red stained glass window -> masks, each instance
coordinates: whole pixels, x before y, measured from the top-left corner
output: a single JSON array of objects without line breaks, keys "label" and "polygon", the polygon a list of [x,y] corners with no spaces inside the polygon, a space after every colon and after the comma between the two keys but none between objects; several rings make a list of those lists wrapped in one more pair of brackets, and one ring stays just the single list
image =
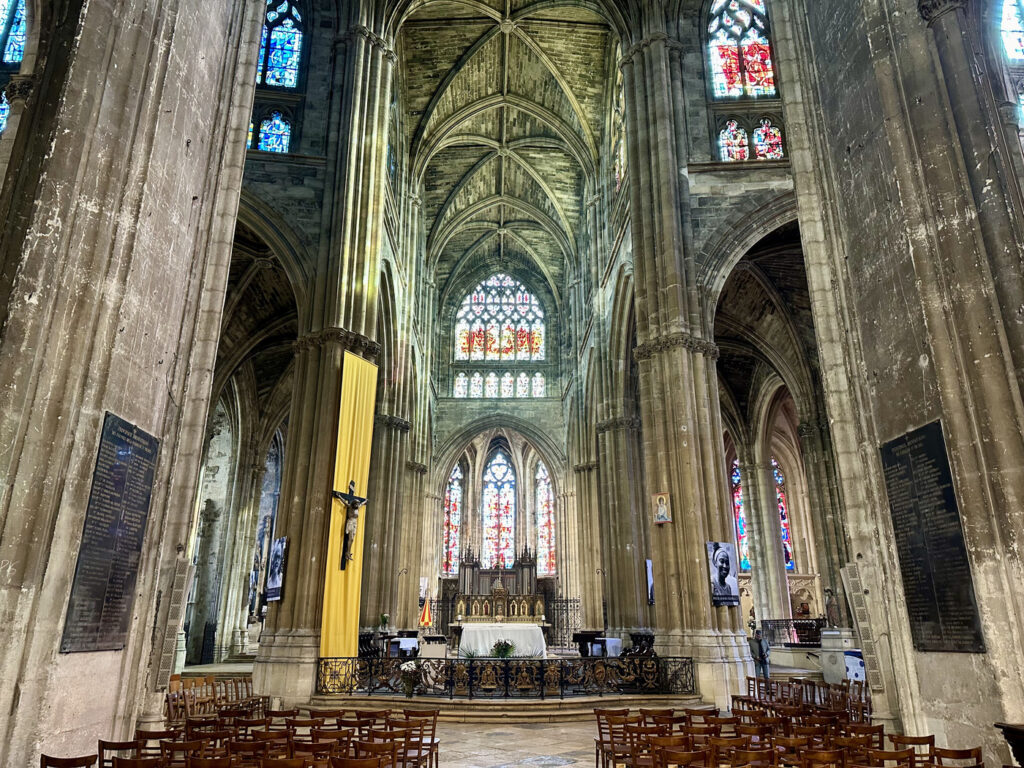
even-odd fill
[{"label": "red stained glass window", "polygon": [[449,477],[444,500],[443,544],[442,555],[442,574],[457,574],[459,569],[459,556],[461,516],[463,489],[462,484],[463,476],[460,467],[456,464]]},{"label": "red stained glass window", "polygon": [[750,571],[748,530],[742,494],[742,480],[738,460],[734,460],[731,467],[730,479],[737,539],[737,548],[739,555],[739,567],[741,571]]},{"label": "red stained glass window", "polygon": [[499,449],[493,455],[487,465],[483,477],[483,543],[481,561],[481,566],[486,569],[497,568],[511,568],[515,562],[514,532],[516,505],[516,481],[515,472],[507,456]]},{"label": "red stained glass window", "polygon": [[715,98],[727,98],[777,96],[771,47],[768,38],[768,23],[764,0],[714,0],[708,24],[709,46],[708,52],[713,94]]},{"label": "red stained glass window", "polygon": [[553,575],[556,570],[554,501],[550,477],[543,462],[538,462],[536,477],[536,515],[537,545],[536,554],[538,575]]},{"label": "red stained glass window", "polygon": [[747,133],[735,120],[729,120],[719,134],[718,142],[719,146],[719,159],[724,162],[741,161],[749,159],[749,145]]},{"label": "red stained glass window", "polygon": [[465,298],[456,315],[454,359],[458,361],[541,361],[545,359],[545,333],[544,312],[536,298],[520,283],[507,275],[497,274],[480,284]]},{"label": "red stained glass window", "polygon": [[781,129],[772,125],[771,119],[764,118],[760,122],[760,126],[753,133],[753,142],[756,160],[780,159],[784,157]]},{"label": "red stained glass window", "polygon": [[789,516],[788,501],[785,478],[781,468],[773,457],[771,463],[775,485],[777,503],[780,520],[785,567],[789,571],[795,570],[795,566]]}]

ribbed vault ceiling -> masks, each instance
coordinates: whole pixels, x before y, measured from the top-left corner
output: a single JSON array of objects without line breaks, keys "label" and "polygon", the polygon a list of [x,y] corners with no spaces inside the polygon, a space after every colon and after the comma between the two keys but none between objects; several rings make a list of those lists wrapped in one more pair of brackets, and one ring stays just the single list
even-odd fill
[{"label": "ribbed vault ceiling", "polygon": [[418,9],[404,24],[399,42],[402,56],[406,138],[415,175],[423,180],[428,263],[440,288],[452,276],[487,259],[499,263],[532,261],[560,294],[565,276],[575,271],[577,240],[585,210],[586,180],[593,177],[605,128],[612,32],[601,16],[578,5],[559,7],[558,3],[492,0],[466,3],[435,2]]}]

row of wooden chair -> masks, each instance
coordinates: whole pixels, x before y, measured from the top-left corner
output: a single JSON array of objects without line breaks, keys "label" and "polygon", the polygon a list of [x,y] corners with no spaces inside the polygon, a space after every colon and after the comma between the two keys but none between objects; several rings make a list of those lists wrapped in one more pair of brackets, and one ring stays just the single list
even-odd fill
[{"label": "row of wooden chair", "polygon": [[299,709],[287,710],[266,710],[263,717],[222,716],[188,717],[183,723],[161,730],[136,730],[135,740],[118,742],[100,741],[96,755],[74,758],[41,757],[41,768],[76,768],[96,765],[101,768],[238,768],[365,768],[352,761],[366,761],[366,768],[439,768],[440,741],[435,734],[439,710],[306,710],[307,717],[300,717]]},{"label": "row of wooden chair", "polygon": [[[816,719],[825,721],[811,724],[795,724],[775,716],[763,715],[760,721],[745,722],[738,715],[721,716],[713,709],[658,710],[641,708],[636,714],[627,709],[596,709],[598,731],[595,746],[595,765],[599,768],[624,765],[630,768],[656,768],[665,760],[664,765],[681,765],[711,768],[748,766],[778,766],[859,768],[983,768],[981,748],[949,749],[936,747],[934,736],[885,735],[881,725],[858,723],[839,723],[831,718],[809,715],[804,720]],[[674,750],[677,754],[663,758],[658,755],[663,750]]]},{"label": "row of wooden chair", "polygon": [[768,680],[747,676],[746,681],[746,694],[733,694],[733,708],[747,706],[762,706],[805,707],[844,712],[846,719],[852,722],[871,722],[871,703],[870,688],[862,681],[846,681],[836,684],[802,678]]},{"label": "row of wooden chair", "polygon": [[228,710],[240,710],[250,714],[262,714],[264,706],[264,698],[254,694],[251,677],[232,677],[219,679],[214,676],[182,678],[176,674],[170,681],[165,698],[165,720],[170,723],[179,723],[190,717],[215,714]]}]

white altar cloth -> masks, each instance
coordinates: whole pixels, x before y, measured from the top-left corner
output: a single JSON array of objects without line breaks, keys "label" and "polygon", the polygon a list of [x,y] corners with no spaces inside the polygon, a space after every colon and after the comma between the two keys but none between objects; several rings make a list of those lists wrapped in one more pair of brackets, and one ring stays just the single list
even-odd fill
[{"label": "white altar cloth", "polygon": [[535,624],[517,623],[463,623],[462,635],[459,650],[459,657],[465,657],[467,650],[479,657],[491,656],[491,649],[498,640],[508,640],[515,644],[513,656],[518,658],[525,657],[546,659],[546,645],[541,627]]}]

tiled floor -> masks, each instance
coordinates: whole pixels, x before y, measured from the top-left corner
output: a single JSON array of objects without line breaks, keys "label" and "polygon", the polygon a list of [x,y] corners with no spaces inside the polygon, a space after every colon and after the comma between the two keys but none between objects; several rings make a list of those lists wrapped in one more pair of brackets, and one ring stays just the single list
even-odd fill
[{"label": "tiled floor", "polygon": [[596,729],[592,722],[570,722],[563,723],[497,724],[493,725],[438,723],[438,736],[441,740],[440,764],[442,768],[551,768],[558,766],[593,766]]}]

